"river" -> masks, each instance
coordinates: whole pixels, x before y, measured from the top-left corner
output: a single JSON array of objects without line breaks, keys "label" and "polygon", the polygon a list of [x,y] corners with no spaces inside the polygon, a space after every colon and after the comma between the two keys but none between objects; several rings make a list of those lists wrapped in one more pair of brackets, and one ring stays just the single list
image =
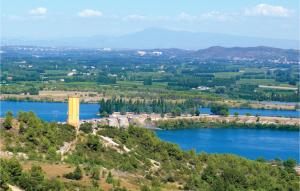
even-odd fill
[{"label": "river", "polygon": [[[198,152],[204,151],[208,153],[230,153],[239,155],[251,159],[255,159],[262,156],[267,159],[273,159],[277,158],[286,159],[290,157],[293,158],[299,162],[299,132],[295,131],[285,131],[269,130],[265,129],[261,130],[255,129],[244,129],[217,128],[213,129],[192,129],[174,130],[156,131],[157,135],[163,140],[178,144],[183,150],[194,149]],[[41,119],[48,121],[66,121],[67,115],[67,103],[35,102],[0,101],[0,115],[3,117],[8,110],[12,111],[16,115],[18,111],[34,111]],[[299,116],[299,112],[295,111],[273,110],[245,109],[231,109],[230,112],[234,114],[235,110],[241,114],[250,113],[254,115],[258,113],[263,116],[274,116],[297,117]],[[80,104],[80,119],[85,119],[98,118],[97,113],[99,108],[99,104]],[[201,108],[201,113],[209,113],[209,108]]]},{"label": "river", "polygon": [[[295,110],[277,110],[271,109],[273,110],[263,109],[257,109],[239,108],[230,108],[229,111],[231,115],[235,115],[233,114],[238,111],[239,115],[245,115],[248,113],[250,113],[252,115],[266,116],[277,117],[286,117],[299,118],[300,112]],[[211,114],[210,109],[211,108],[200,108],[200,113]]]},{"label": "river", "polygon": [[[28,102],[22,101],[18,102],[14,101],[0,101],[0,116],[3,117],[8,110],[12,111],[15,115],[19,111],[31,111],[35,112],[38,116],[44,120],[49,121],[66,121],[67,115],[67,103],[43,102]],[[270,116],[294,117],[299,117],[299,111],[293,110],[273,110],[251,109],[233,109],[233,108],[229,110],[232,116],[237,111],[240,115],[244,115],[250,113],[251,115]],[[99,110],[99,104],[80,104],[80,119],[86,119],[97,118],[97,114]],[[209,108],[201,108],[199,112],[206,114],[211,114]]]},{"label": "river", "polygon": [[[46,121],[60,121],[58,122],[66,121],[67,117],[67,107],[68,107],[67,103],[47,102],[28,102],[20,101],[22,102],[10,101],[0,101],[1,107],[0,112],[0,116],[3,117],[7,111],[12,111],[15,116],[19,111],[32,111],[37,114],[37,116]],[[80,104],[80,119],[85,119],[98,118],[97,114],[99,111],[99,104]]]},{"label": "river", "polygon": [[270,160],[277,158],[283,159],[294,158],[299,164],[299,132],[295,131],[288,131],[264,129],[245,129],[223,128],[213,128],[201,129],[196,129],[166,130],[159,130],[155,132],[162,140],[178,144],[182,149],[187,150],[194,149],[198,152],[217,153],[230,153],[242,156],[251,159],[256,159],[259,157],[263,157]]}]

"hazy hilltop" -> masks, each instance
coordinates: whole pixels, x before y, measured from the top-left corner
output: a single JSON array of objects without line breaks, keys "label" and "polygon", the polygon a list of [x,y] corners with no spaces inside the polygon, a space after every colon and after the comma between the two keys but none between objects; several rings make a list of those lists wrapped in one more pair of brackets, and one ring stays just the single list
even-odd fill
[{"label": "hazy hilltop", "polygon": [[263,46],[267,46],[281,48],[289,48],[298,49],[299,40],[274,39],[257,37],[250,37],[217,33],[197,32],[179,31],[156,28],[149,28],[138,32],[120,36],[102,36],[80,37],[74,37],[51,39],[46,39],[4,38],[2,41],[2,45],[22,45],[45,46],[62,46],[88,48],[102,48],[106,47],[115,48],[138,49],[169,48],[192,49],[194,50],[206,48],[213,46],[219,46],[232,47],[237,46],[242,47]]},{"label": "hazy hilltop", "polygon": [[227,48],[218,46],[214,46],[206,49],[202,49],[197,51],[193,54],[197,57],[204,60],[209,59],[224,59],[228,60],[235,59],[248,59],[273,60],[289,61],[290,60],[295,61],[299,60],[299,52],[298,50],[286,49],[281,49],[277,48],[260,46],[258,47],[237,47]]},{"label": "hazy hilltop", "polygon": [[71,57],[84,56],[91,56],[95,58],[105,57],[124,58],[148,59],[147,58],[158,60],[167,60],[171,59],[182,60],[187,60],[191,61],[196,60],[204,61],[209,60],[243,60],[254,61],[252,60],[266,61],[274,63],[298,63],[299,59],[300,51],[293,49],[283,49],[263,46],[253,47],[225,47],[217,46],[196,50],[190,50],[170,48],[158,49],[109,49],[89,48],[91,49],[83,48],[72,48],[52,47],[30,46],[2,46],[3,55],[8,56],[22,55],[31,57],[32,55],[47,56]]}]

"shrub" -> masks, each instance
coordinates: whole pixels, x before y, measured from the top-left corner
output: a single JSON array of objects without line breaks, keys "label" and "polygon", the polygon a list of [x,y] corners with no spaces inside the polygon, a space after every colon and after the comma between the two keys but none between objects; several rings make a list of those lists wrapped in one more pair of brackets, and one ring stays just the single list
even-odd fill
[{"label": "shrub", "polygon": [[74,171],[75,172],[71,172],[64,175],[65,178],[75,180],[80,180],[82,177],[82,171],[79,166],[77,166]]},{"label": "shrub", "polygon": [[211,112],[216,115],[227,116],[229,115],[229,109],[227,105],[221,104],[212,104],[211,108]]},{"label": "shrub", "polygon": [[92,123],[82,123],[80,126],[79,130],[82,131],[87,134],[90,133],[92,133],[92,129],[93,131],[92,127]]},{"label": "shrub", "polygon": [[11,111],[8,111],[6,114],[5,119],[3,125],[3,127],[7,129],[11,129],[12,127],[12,125],[13,115]]}]

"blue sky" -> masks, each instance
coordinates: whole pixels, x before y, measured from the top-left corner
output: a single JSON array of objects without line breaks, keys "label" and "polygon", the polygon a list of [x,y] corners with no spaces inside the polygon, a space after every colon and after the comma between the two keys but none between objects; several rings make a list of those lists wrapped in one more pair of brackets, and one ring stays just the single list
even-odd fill
[{"label": "blue sky", "polygon": [[262,1],[252,0],[211,0],[207,1],[201,0],[25,0],[1,0],[1,31],[3,37],[16,37],[39,38],[43,39],[48,38],[102,35],[121,35],[142,30],[146,28],[153,27],[200,32],[205,32],[235,34],[245,36],[255,36],[272,38],[291,39],[299,39],[299,0],[266,0]]}]

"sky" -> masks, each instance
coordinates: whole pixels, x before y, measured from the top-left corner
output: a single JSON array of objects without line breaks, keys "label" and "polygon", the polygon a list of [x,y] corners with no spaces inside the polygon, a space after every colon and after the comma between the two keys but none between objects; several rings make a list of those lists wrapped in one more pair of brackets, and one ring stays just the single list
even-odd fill
[{"label": "sky", "polygon": [[278,39],[299,39],[299,0],[199,0],[1,0],[1,34],[3,38],[22,38],[45,39],[69,37],[81,37],[99,35],[118,36],[136,32],[152,27],[159,28],[197,32],[204,32],[233,34],[242,36],[259,37],[264,37]]}]

